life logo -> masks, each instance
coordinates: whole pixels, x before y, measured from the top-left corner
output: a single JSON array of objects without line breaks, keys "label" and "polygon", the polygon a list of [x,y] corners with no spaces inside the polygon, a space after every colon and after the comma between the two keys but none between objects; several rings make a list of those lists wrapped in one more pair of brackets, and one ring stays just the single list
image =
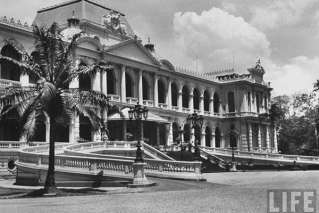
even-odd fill
[{"label": "life logo", "polygon": [[276,189],[272,190],[268,190],[267,193],[267,205],[268,213],[315,213],[316,211],[316,200],[317,202],[316,194],[316,190],[297,190]]}]

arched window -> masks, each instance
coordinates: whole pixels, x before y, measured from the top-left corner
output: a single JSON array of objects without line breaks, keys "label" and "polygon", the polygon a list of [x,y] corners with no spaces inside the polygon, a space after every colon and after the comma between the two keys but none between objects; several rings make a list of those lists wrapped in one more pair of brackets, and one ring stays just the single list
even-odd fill
[{"label": "arched window", "polygon": [[146,77],[142,77],[142,81],[143,91],[142,90],[143,94],[143,100],[150,100],[150,88],[148,83],[146,79],[144,78]]},{"label": "arched window", "polygon": [[229,112],[235,112],[235,101],[234,92],[228,92],[228,108]]},{"label": "arched window", "polygon": [[107,70],[107,93],[110,94],[114,94],[118,93],[116,91],[116,79],[114,73],[114,71],[113,70],[109,70],[108,72]]},{"label": "arched window", "polygon": [[219,113],[220,103],[219,97],[217,93],[214,93],[213,99],[214,103],[214,113]]},{"label": "arched window", "polygon": [[205,89],[204,96],[204,111],[208,111],[206,112],[210,111],[209,104],[210,106],[210,95],[208,91],[206,90]]},{"label": "arched window", "polygon": [[211,130],[209,126],[207,126],[205,130],[205,146],[210,147],[211,147],[211,140],[212,134]]},{"label": "arched window", "polygon": [[221,133],[219,128],[217,127],[216,126],[215,133],[215,147],[221,147]]},{"label": "arched window", "polygon": [[189,106],[189,88],[188,90],[187,86],[184,86],[182,90],[182,105],[184,108],[188,108]]},{"label": "arched window", "polygon": [[134,83],[132,77],[127,73],[125,73],[126,85],[126,97],[134,97]]},{"label": "arched window", "polygon": [[[7,113],[1,118],[0,123],[0,140],[7,141],[18,141],[19,139],[19,121],[18,123],[19,117],[18,112],[15,110],[11,110],[11,111]],[[8,109],[8,107],[6,107],[2,110],[4,111]]]},{"label": "arched window", "polygon": [[198,89],[196,87],[193,92],[193,99],[194,109],[200,110],[199,109],[200,95],[200,93]]},{"label": "arched window", "polygon": [[[79,88],[83,90],[87,90],[87,91],[92,89],[92,86],[91,77],[87,75],[82,75],[84,74],[80,75],[79,76]],[[86,64],[82,62],[81,62],[79,66],[86,66]]]},{"label": "arched window", "polygon": [[171,96],[172,100],[171,100],[172,102],[172,106],[178,106],[178,88],[176,84],[174,83],[172,83],[171,90],[171,94],[172,92]]},{"label": "arched window", "polygon": [[81,115],[80,118],[80,136],[81,140],[88,141],[92,141],[92,129],[91,124],[88,118],[84,116]]},{"label": "arched window", "polygon": [[[20,67],[12,62],[5,60],[4,59],[1,63],[1,70],[0,77],[3,79],[11,80],[16,81],[20,81]],[[3,47],[1,51],[1,55],[9,57],[14,59],[20,61],[22,56],[21,55],[15,48],[10,45],[7,45]]]},{"label": "arched window", "polygon": [[184,142],[190,142],[190,136],[191,132],[190,125],[189,124],[185,124],[184,127]]},{"label": "arched window", "polygon": [[161,80],[159,80],[158,83],[158,103],[165,103],[166,101],[165,102],[166,97],[165,92],[166,94],[166,90],[164,82]]}]

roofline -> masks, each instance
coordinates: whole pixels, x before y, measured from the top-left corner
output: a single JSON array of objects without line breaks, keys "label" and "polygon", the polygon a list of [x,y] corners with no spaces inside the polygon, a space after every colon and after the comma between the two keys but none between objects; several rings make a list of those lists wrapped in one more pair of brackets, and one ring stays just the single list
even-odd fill
[{"label": "roofline", "polygon": [[69,0],[71,1],[67,1],[62,3],[47,7],[41,9],[37,11],[37,13],[41,13],[44,12],[61,7],[75,3],[83,1],[85,1],[94,5],[100,7],[104,9],[116,11],[117,12],[121,14],[119,15],[125,16],[125,14],[124,14],[119,11],[112,8],[106,7],[102,5],[97,3],[90,0]]}]

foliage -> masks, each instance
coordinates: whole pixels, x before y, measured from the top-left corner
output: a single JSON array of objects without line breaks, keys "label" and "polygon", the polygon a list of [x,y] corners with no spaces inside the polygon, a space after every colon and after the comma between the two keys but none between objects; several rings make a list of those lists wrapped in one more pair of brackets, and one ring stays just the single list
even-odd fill
[{"label": "foliage", "polygon": [[296,94],[290,97],[288,96],[278,96],[273,98],[270,113],[274,118],[279,135],[278,139],[278,143],[279,149],[282,153],[291,154],[315,154],[309,151],[316,149],[315,121],[318,115],[317,110],[316,93],[302,93],[300,94]]},{"label": "foliage", "polygon": [[45,189],[55,188],[54,173],[54,145],[56,133],[54,129],[57,124],[68,125],[71,123],[71,119],[74,113],[85,116],[89,119],[94,130],[98,130],[103,124],[101,116],[108,106],[108,101],[105,95],[96,91],[85,91],[80,88],[69,89],[69,84],[81,76],[88,77],[94,76],[97,71],[110,69],[110,67],[103,64],[83,65],[79,65],[73,62],[73,56],[78,40],[82,35],[81,33],[74,35],[70,42],[65,42],[62,37],[58,28],[57,24],[54,23],[51,27],[47,28],[35,26],[33,32],[35,40],[35,46],[36,52],[31,55],[24,53],[22,62],[0,55],[0,60],[10,61],[20,66],[23,72],[34,78],[39,79],[35,85],[23,86],[7,87],[0,99],[0,106],[7,110],[2,111],[1,116],[15,109],[20,113],[20,123],[22,128],[21,133],[28,141],[34,134],[37,129],[38,123],[43,123],[47,119],[50,123],[50,139],[49,166]]}]

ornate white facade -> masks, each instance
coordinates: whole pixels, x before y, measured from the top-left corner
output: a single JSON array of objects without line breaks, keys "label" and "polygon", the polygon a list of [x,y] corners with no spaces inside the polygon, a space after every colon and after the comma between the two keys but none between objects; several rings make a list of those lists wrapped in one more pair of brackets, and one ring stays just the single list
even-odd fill
[{"label": "ornate white facade", "polygon": [[[158,58],[155,53],[153,45],[149,43],[143,44],[134,33],[127,21],[124,14],[97,4],[88,0],[74,0],[47,8],[38,11],[34,24],[47,26],[56,21],[63,30],[62,33],[67,41],[74,34],[83,30],[87,35],[79,41],[79,45],[75,52],[75,63],[107,63],[114,67],[113,71],[100,71],[91,79],[80,79],[74,82],[69,86],[74,88],[78,87],[100,91],[109,96],[112,103],[123,108],[139,103],[148,107],[154,119],[146,121],[144,125],[144,139],[149,143],[155,146],[163,146],[172,145],[178,136],[177,131],[180,126],[184,130],[183,141],[194,143],[197,139],[202,146],[221,147],[230,147],[230,131],[234,130],[237,134],[236,143],[239,150],[277,152],[277,143],[276,134],[269,120],[264,115],[269,112],[271,91],[270,84],[263,81],[264,70],[259,62],[251,68],[247,70],[247,74],[236,74],[236,70],[226,70],[220,73],[210,74],[201,74],[175,68],[167,59]],[[0,21],[0,48],[1,54],[6,55],[20,59],[23,52],[31,54],[34,50],[32,32],[32,28],[13,19],[2,17]],[[59,130],[59,138],[72,142],[87,140],[99,140],[99,134],[90,131],[90,125],[84,117],[75,115],[71,127]],[[117,119],[115,115],[109,115],[108,125],[112,139],[123,140],[129,140],[134,133],[134,124],[126,119]],[[12,84],[19,84],[26,85],[33,82],[28,76],[20,75],[18,68],[2,61],[0,71],[0,88]],[[0,122],[0,140],[17,140],[16,136],[11,136],[14,125],[15,114]],[[185,122],[188,115],[195,112],[204,116],[204,124],[202,129],[193,129]],[[44,140],[48,140],[47,136],[38,136]],[[48,128],[42,126],[43,131]]]}]

